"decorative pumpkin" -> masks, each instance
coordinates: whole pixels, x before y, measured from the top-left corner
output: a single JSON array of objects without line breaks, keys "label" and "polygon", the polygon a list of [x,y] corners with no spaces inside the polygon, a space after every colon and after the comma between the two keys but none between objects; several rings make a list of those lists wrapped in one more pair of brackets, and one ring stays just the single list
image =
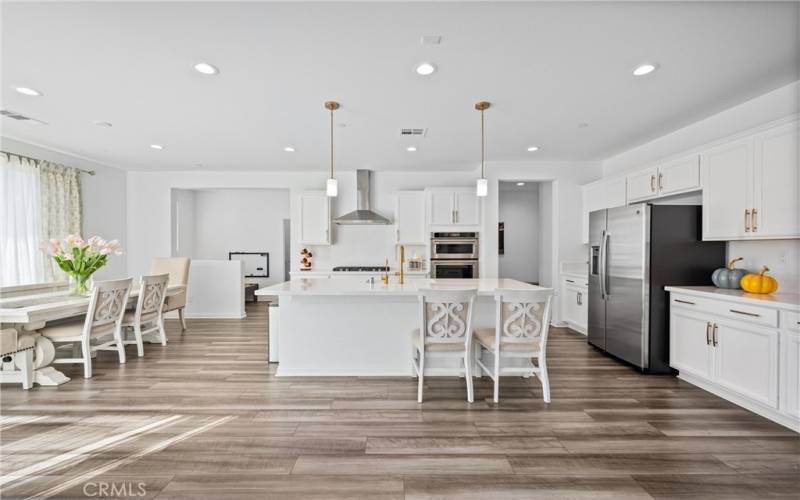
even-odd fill
[{"label": "decorative pumpkin", "polygon": [[748,274],[741,278],[741,287],[746,291],[750,293],[765,294],[772,293],[778,289],[778,282],[773,277],[764,275],[769,271],[769,267],[763,266],[761,272],[758,274]]},{"label": "decorative pumpkin", "polygon": [[740,289],[740,280],[746,275],[748,271],[741,269],[735,269],[735,263],[743,259],[739,257],[730,261],[730,262],[726,268],[719,268],[714,271],[711,278],[714,285],[719,288],[728,289]]}]

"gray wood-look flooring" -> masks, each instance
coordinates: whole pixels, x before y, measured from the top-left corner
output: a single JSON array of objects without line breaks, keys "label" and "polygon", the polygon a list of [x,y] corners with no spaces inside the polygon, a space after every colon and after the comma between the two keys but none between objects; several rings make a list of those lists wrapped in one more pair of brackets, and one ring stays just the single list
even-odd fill
[{"label": "gray wood-look flooring", "polygon": [[798,498],[800,487],[800,437],[789,430],[669,376],[644,376],[588,347],[583,336],[564,329],[552,329],[548,352],[553,402],[544,404],[537,379],[505,378],[501,385],[501,404],[492,405],[490,380],[476,381],[476,403],[466,403],[463,378],[427,378],[424,405],[416,404],[416,380],[400,378],[274,378],[274,367],[266,363],[266,309],[252,303],[246,320],[189,320],[189,329],[181,335],[176,322],[168,322],[169,346],[146,345],[144,358],[136,358],[135,348],[129,345],[127,365],[119,365],[113,352],[99,352],[92,380],[83,380],[80,366],[61,365],[72,381],[58,388],[39,387],[27,392],[14,385],[2,385],[0,418],[1,485],[3,498],[68,498],[103,497],[244,499],[265,498],[477,498]]}]

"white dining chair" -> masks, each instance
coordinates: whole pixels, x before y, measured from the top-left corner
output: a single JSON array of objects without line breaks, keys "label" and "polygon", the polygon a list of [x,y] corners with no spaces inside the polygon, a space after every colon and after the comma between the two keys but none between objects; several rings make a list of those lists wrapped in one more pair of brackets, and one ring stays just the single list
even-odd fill
[{"label": "white dining chair", "polygon": [[166,291],[170,276],[166,273],[152,276],[142,276],[140,280],[141,284],[135,309],[126,311],[123,317],[121,325],[126,336],[131,330],[134,336],[134,340],[126,340],[127,337],[123,338],[123,344],[136,344],[138,357],[142,357],[144,353],[143,346],[143,335],[157,333],[162,346],[166,346],[167,342],[163,324],[162,310],[165,302]]},{"label": "white dining chair", "polygon": [[[72,358],[56,357],[52,363],[82,363],[84,367],[84,378],[92,378],[92,352],[103,350],[117,350],[120,364],[126,362],[124,346],[121,335],[121,324],[131,287],[132,278],[126,279],[94,282],[89,305],[85,318],[73,320],[41,329],[40,333],[51,340],[58,347],[66,347],[72,345]],[[82,357],[77,357],[79,350]]]},{"label": "white dining chair", "polygon": [[[418,403],[423,402],[424,375],[464,375],[466,380],[468,402],[474,402],[472,374],[472,320],[477,289],[449,290],[422,289],[419,296],[419,315],[420,327],[412,331],[412,363],[418,378]],[[427,359],[446,358],[461,362],[454,366],[445,366],[433,367],[427,365]]]},{"label": "white dining chair", "polygon": [[[499,384],[501,375],[537,376],[541,380],[544,402],[550,402],[550,389],[547,369],[546,350],[551,310],[552,290],[497,290],[495,295],[496,307],[496,326],[492,328],[477,328],[474,333],[478,347],[477,363],[480,369],[494,381],[494,403],[499,402]],[[503,365],[503,361],[515,358],[527,362]],[[492,360],[491,366],[486,366],[484,353],[489,353],[488,358]]]},{"label": "white dining chair", "polygon": [[182,286],[183,288],[175,293],[166,298],[162,313],[177,311],[180,322],[182,332],[187,329],[184,315],[184,311],[187,301],[187,289],[191,259],[186,257],[157,257],[152,260],[150,271],[151,276],[164,273],[169,273],[169,284]]}]

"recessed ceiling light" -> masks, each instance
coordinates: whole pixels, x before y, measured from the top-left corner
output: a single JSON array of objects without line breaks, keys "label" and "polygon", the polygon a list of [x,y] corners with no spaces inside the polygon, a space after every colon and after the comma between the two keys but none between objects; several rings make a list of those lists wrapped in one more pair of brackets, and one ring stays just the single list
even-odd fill
[{"label": "recessed ceiling light", "polygon": [[427,76],[432,74],[438,69],[434,64],[425,62],[417,66],[416,71],[418,75]]},{"label": "recessed ceiling light", "polygon": [[531,146],[527,148],[527,151],[532,152],[538,151],[539,149],[539,147],[537,146]]},{"label": "recessed ceiling light", "polygon": [[15,87],[15,89],[18,93],[29,96],[41,96],[44,94],[43,93],[35,89],[26,87]]},{"label": "recessed ceiling light", "polygon": [[194,65],[195,70],[203,74],[208,75],[214,75],[219,73],[219,69],[211,64],[205,62],[201,62]]},{"label": "recessed ceiling light", "polygon": [[418,149],[414,146],[410,146],[405,149],[409,152],[416,152],[417,150]]},{"label": "recessed ceiling light", "polygon": [[293,147],[285,147],[284,150],[286,152],[295,152],[295,148]]},{"label": "recessed ceiling light", "polygon": [[657,69],[657,65],[652,63],[646,63],[640,65],[633,70],[633,75],[638,76],[643,76],[651,73]]},{"label": "recessed ceiling light", "polygon": [[158,144],[151,144],[150,147],[151,149],[158,150],[162,150],[163,148],[163,146]]},{"label": "recessed ceiling light", "polygon": [[523,182],[517,182],[516,185],[519,186],[523,186],[526,184]]},{"label": "recessed ceiling light", "polygon": [[94,125],[105,128],[109,128],[112,127],[112,123],[105,121],[97,121],[93,122]]}]

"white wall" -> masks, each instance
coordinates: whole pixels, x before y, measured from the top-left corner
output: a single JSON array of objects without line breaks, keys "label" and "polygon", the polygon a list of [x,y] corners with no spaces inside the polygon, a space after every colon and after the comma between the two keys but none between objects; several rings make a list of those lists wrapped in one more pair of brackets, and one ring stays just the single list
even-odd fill
[{"label": "white wall", "polygon": [[228,189],[224,190],[195,190],[195,211],[194,258],[228,260],[228,252],[269,252],[270,278],[246,278],[245,281],[257,283],[261,286],[284,282],[283,220],[290,218],[289,189]]},{"label": "white wall", "polygon": [[[539,267],[538,272],[540,285],[545,283],[552,288],[558,280],[553,278],[557,272],[555,268],[559,262],[554,254],[554,243],[553,239],[554,229],[553,195],[554,191],[554,182],[538,182],[539,216],[540,232],[541,236],[538,241],[539,247]],[[560,306],[558,310],[553,312],[555,321],[560,319]]]},{"label": "white wall", "polygon": [[191,264],[189,275],[189,285],[187,289],[187,297],[186,316],[194,318],[225,318],[238,319],[245,318],[243,265],[241,261],[211,260],[194,259]]},{"label": "white wall", "polygon": [[[292,266],[297,264],[300,247],[297,237],[299,233],[298,202],[299,194],[304,191],[324,189],[326,172],[143,172],[133,171],[128,173],[128,229],[131,248],[128,254],[128,267],[134,273],[148,269],[150,260],[156,256],[169,255],[171,248],[171,226],[169,214],[173,189],[203,190],[208,189],[289,189],[292,239],[290,261]],[[313,247],[315,255],[314,265],[318,268],[349,263],[381,264],[387,256],[391,259],[395,252],[392,228],[384,226],[355,227],[333,225],[333,247]],[[476,176],[475,172],[375,172],[373,176],[373,209],[390,218],[394,219],[395,191],[400,190],[448,186],[474,186]],[[332,203],[332,212],[335,217],[356,209],[355,171],[337,173],[340,194]],[[497,271],[495,249],[494,276]],[[200,225],[200,221],[195,221],[195,229]]]},{"label": "white wall", "polygon": [[193,258],[197,257],[195,254],[195,214],[196,210],[195,201],[195,191],[179,189],[172,189],[171,194],[171,256],[180,256]]},{"label": "white wall", "polygon": [[[84,237],[99,235],[106,239],[118,239],[121,243],[124,252],[128,252],[126,218],[126,172],[122,170],[86,159],[79,156],[46,148],[4,137],[0,137],[0,150],[88,170],[96,171],[96,175],[80,174],[83,209],[82,233]],[[127,258],[123,256],[111,256],[107,265],[95,274],[95,279],[107,279],[127,277]]]},{"label": "white wall", "polygon": [[[726,110],[608,159],[603,162],[603,171],[606,176],[616,175],[645,166],[661,159],[698,151],[712,143],[789,116],[798,112],[800,89],[800,82],[795,82]],[[783,291],[800,291],[800,240],[772,240],[768,241],[728,241],[728,257],[745,257],[741,267],[756,271],[764,264],[773,270],[772,274],[779,280]]]},{"label": "white wall", "polygon": [[504,255],[499,255],[499,277],[515,279],[527,282],[539,282],[539,247],[540,233],[539,210],[539,186],[532,183],[523,190],[505,189],[501,187],[499,202],[499,221],[504,223],[505,228],[504,237]]}]

